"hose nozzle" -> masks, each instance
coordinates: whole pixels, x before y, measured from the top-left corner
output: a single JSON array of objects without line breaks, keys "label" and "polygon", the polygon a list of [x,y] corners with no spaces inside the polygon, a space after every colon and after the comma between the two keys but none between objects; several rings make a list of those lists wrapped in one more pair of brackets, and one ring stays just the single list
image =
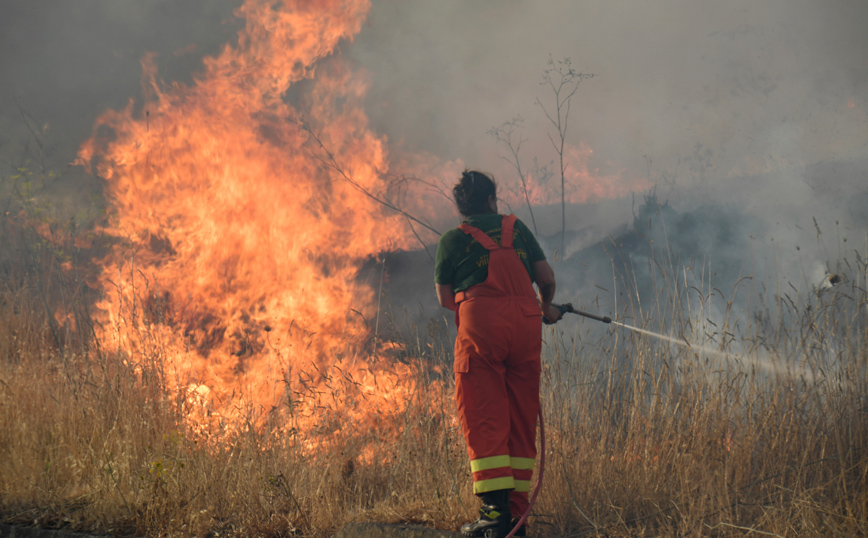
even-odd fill
[{"label": "hose nozzle", "polygon": [[574,308],[571,303],[566,303],[561,305],[553,304],[553,306],[559,310],[562,314],[567,313],[573,313],[581,316],[608,324],[612,322],[611,318],[607,316],[599,316],[586,312],[579,310]]}]

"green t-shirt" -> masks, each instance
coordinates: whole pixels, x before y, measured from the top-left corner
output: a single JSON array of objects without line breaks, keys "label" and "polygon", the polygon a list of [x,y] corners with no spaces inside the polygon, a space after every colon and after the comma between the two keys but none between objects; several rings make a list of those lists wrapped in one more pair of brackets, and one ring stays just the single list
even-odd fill
[{"label": "green t-shirt", "polygon": [[[435,283],[442,285],[452,284],[455,292],[461,291],[485,281],[488,276],[489,251],[469,235],[457,228],[448,231],[441,236],[438,246],[435,263]],[[528,271],[532,281],[534,277],[533,263],[547,259],[534,236],[523,222],[516,220],[513,233],[513,248]],[[502,215],[490,213],[476,215],[466,218],[465,223],[480,229],[495,241],[495,243],[500,244]]]}]

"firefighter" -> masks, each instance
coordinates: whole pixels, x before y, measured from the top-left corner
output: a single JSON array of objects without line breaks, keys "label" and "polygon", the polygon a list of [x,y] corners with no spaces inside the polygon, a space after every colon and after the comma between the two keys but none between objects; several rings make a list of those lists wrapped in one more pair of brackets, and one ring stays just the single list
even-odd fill
[{"label": "firefighter", "polygon": [[[556,322],[563,314],[551,304],[555,290],[554,273],[537,241],[529,229],[513,215],[499,215],[497,205],[496,185],[490,176],[477,171],[465,171],[452,192],[463,221],[460,227],[446,232],[439,241],[435,264],[436,291],[441,306],[454,311],[458,334],[455,344],[454,361],[457,409],[470,459],[474,492],[482,501],[479,520],[462,526],[461,532],[467,536],[505,537],[528,506],[528,495],[536,454],[536,423],[539,404],[541,321]],[[526,530],[522,527],[515,535],[523,536]],[[538,285],[539,298],[534,290],[533,283]]]}]

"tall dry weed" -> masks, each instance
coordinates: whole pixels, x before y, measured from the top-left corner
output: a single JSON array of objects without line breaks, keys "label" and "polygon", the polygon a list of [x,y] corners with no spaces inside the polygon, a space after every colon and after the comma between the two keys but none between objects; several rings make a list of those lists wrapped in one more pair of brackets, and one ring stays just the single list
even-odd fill
[{"label": "tall dry weed", "polygon": [[[682,345],[616,328],[600,334],[583,322],[546,329],[543,384],[546,442],[544,488],[530,520],[536,536],[811,536],[868,534],[868,428],[865,263],[853,262],[853,278],[833,289],[796,298],[782,296],[740,326],[725,298],[714,297],[709,285],[690,286],[679,262],[666,256],[655,261],[656,305],[621,304],[618,319],[690,344]],[[418,365],[418,383],[398,421],[373,427],[345,424],[332,428],[314,452],[287,424],[291,401],[276,409],[241,409],[240,428],[200,428],[189,419],[190,401],[170,388],[161,367],[159,339],[142,334],[136,341],[149,343],[133,350],[106,350],[85,333],[64,329],[44,306],[40,290],[59,289],[61,283],[10,278],[0,294],[0,510],[5,522],[127,535],[170,536],[329,536],[349,521],[413,522],[452,530],[476,512],[466,453],[454,413],[450,375],[451,343],[444,319],[402,342],[404,360]],[[724,300],[717,326],[706,324],[713,300]]]}]

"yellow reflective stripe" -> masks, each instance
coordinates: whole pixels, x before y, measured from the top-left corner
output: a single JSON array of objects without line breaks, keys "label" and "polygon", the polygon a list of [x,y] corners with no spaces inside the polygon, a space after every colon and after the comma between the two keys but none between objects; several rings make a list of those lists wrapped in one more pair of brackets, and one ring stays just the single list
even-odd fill
[{"label": "yellow reflective stripe", "polygon": [[510,477],[502,477],[491,479],[476,481],[473,486],[474,494],[476,494],[506,489],[513,489],[515,484],[514,478]]},{"label": "yellow reflective stripe", "polygon": [[492,510],[492,511],[486,513],[482,512],[484,516],[490,519],[494,519],[498,518],[501,514],[500,512],[496,510]]},{"label": "yellow reflective stripe", "polygon": [[520,470],[533,470],[535,463],[535,459],[531,458],[511,457],[510,460],[510,465],[513,469]]},{"label": "yellow reflective stripe", "polygon": [[472,472],[477,472],[492,469],[503,467],[510,467],[510,457],[507,455],[498,455],[500,456],[495,456],[471,460],[471,468]]},{"label": "yellow reflective stripe", "polygon": [[514,488],[516,492],[529,492],[530,488],[530,480],[514,480]]}]

